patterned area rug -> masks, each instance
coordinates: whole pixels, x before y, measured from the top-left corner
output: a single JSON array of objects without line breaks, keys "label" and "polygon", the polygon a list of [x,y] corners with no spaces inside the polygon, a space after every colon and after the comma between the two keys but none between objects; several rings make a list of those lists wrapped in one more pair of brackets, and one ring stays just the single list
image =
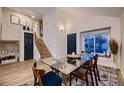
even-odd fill
[{"label": "patterned area rug", "polygon": [[[98,85],[101,86],[118,86],[118,81],[116,71],[116,69],[107,67],[99,66],[99,70],[100,76],[101,81],[98,81]],[[76,81],[74,77],[72,80],[72,86],[86,86],[86,82],[82,80],[78,79],[76,83]],[[28,82],[20,86],[33,86],[33,81],[29,81],[31,82]],[[89,76],[89,83],[91,81]],[[64,85],[63,83],[62,85]]]},{"label": "patterned area rug", "polygon": [[[98,81],[98,85],[101,86],[118,86],[118,81],[116,69],[107,67],[99,66],[99,72],[101,81]],[[72,81],[72,86],[86,86],[86,82],[82,80],[78,79],[77,83],[74,78]],[[90,78],[89,76],[89,81],[91,81]],[[94,79],[95,81],[95,78]],[[91,83],[90,84],[91,86]]]}]

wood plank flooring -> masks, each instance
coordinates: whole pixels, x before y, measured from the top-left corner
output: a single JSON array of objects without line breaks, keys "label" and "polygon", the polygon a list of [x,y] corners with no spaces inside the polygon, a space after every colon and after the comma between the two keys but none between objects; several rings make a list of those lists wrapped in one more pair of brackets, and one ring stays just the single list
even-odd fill
[{"label": "wood plank flooring", "polygon": [[[0,86],[16,86],[21,85],[25,83],[33,80],[34,79],[33,76],[32,67],[33,63],[37,60],[31,59],[33,60],[22,61],[24,62],[18,62],[7,64],[1,64],[0,67]],[[50,70],[51,70],[48,66],[40,62],[38,62],[37,67],[42,69],[42,68],[46,70],[46,72]]]},{"label": "wood plank flooring", "polygon": [[[32,67],[33,63],[37,60],[31,59],[33,60],[28,60],[23,62],[19,62],[7,64],[1,64],[0,67],[0,86],[16,86],[21,85],[25,83],[33,80],[33,76]],[[119,83],[119,85],[122,85],[120,86],[124,85],[124,81],[120,72],[120,70],[117,70],[118,79]],[[42,68],[46,70],[46,72],[50,70],[51,70],[48,66],[40,62],[38,62],[38,68],[39,68],[43,69]]]}]

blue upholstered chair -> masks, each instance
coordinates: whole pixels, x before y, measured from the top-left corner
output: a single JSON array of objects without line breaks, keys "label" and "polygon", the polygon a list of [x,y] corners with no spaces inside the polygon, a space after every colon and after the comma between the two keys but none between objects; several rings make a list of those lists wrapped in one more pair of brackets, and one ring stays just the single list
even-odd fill
[{"label": "blue upholstered chair", "polygon": [[59,76],[55,74],[57,73],[55,73],[51,71],[47,73],[41,78],[42,80],[42,82],[44,86],[61,86],[62,80],[63,79]]},{"label": "blue upholstered chair", "polygon": [[33,65],[32,70],[33,68],[34,80],[34,85],[38,85],[49,86],[61,86],[62,80],[62,78],[60,76],[56,75],[57,74],[51,71],[46,73],[45,74],[45,70],[41,69],[37,69],[36,66],[36,61]]}]

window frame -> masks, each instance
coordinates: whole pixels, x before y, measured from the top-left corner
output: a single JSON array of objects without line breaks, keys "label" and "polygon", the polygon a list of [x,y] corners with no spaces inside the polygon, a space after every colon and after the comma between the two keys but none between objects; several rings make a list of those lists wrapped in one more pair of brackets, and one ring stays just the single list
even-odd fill
[{"label": "window frame", "polygon": [[85,40],[84,36],[89,35],[91,35],[92,33],[94,40],[94,54],[98,54],[103,57],[111,57],[111,54],[109,46],[108,49],[109,53],[107,53],[107,55],[103,53],[96,53],[96,43],[95,45],[96,41],[95,36],[96,35],[108,34],[108,43],[111,36],[111,27],[107,27],[105,28],[96,29],[94,30],[84,31],[80,33],[80,40],[81,38],[80,43],[80,49],[81,51],[85,51]]}]

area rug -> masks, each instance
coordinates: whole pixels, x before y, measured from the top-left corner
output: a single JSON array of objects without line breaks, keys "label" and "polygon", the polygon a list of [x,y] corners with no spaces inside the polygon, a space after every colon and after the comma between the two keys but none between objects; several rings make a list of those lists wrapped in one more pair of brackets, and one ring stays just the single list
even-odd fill
[{"label": "area rug", "polygon": [[[101,86],[118,86],[118,81],[116,69],[107,67],[99,66],[99,67],[100,81],[98,81],[98,85]],[[73,79],[72,82],[72,86],[86,86],[86,82],[82,80],[78,79],[77,83],[75,79]],[[90,76],[89,78],[89,82],[90,81],[92,80],[90,80]],[[91,84],[91,82],[90,82],[90,86]],[[95,81],[95,78],[94,79]]]},{"label": "area rug", "polygon": [[[101,86],[118,86],[118,81],[116,69],[102,66],[98,66],[100,77],[100,79],[102,80],[98,81],[98,85]],[[78,79],[76,83],[76,81],[74,77],[72,80],[72,86],[86,86],[86,82],[82,80]],[[28,82],[24,84],[20,85],[23,86],[33,86],[33,81],[29,81],[31,82]],[[89,76],[89,83],[91,81]],[[64,85],[63,83],[62,85]],[[90,84],[91,86],[91,83]]]}]

